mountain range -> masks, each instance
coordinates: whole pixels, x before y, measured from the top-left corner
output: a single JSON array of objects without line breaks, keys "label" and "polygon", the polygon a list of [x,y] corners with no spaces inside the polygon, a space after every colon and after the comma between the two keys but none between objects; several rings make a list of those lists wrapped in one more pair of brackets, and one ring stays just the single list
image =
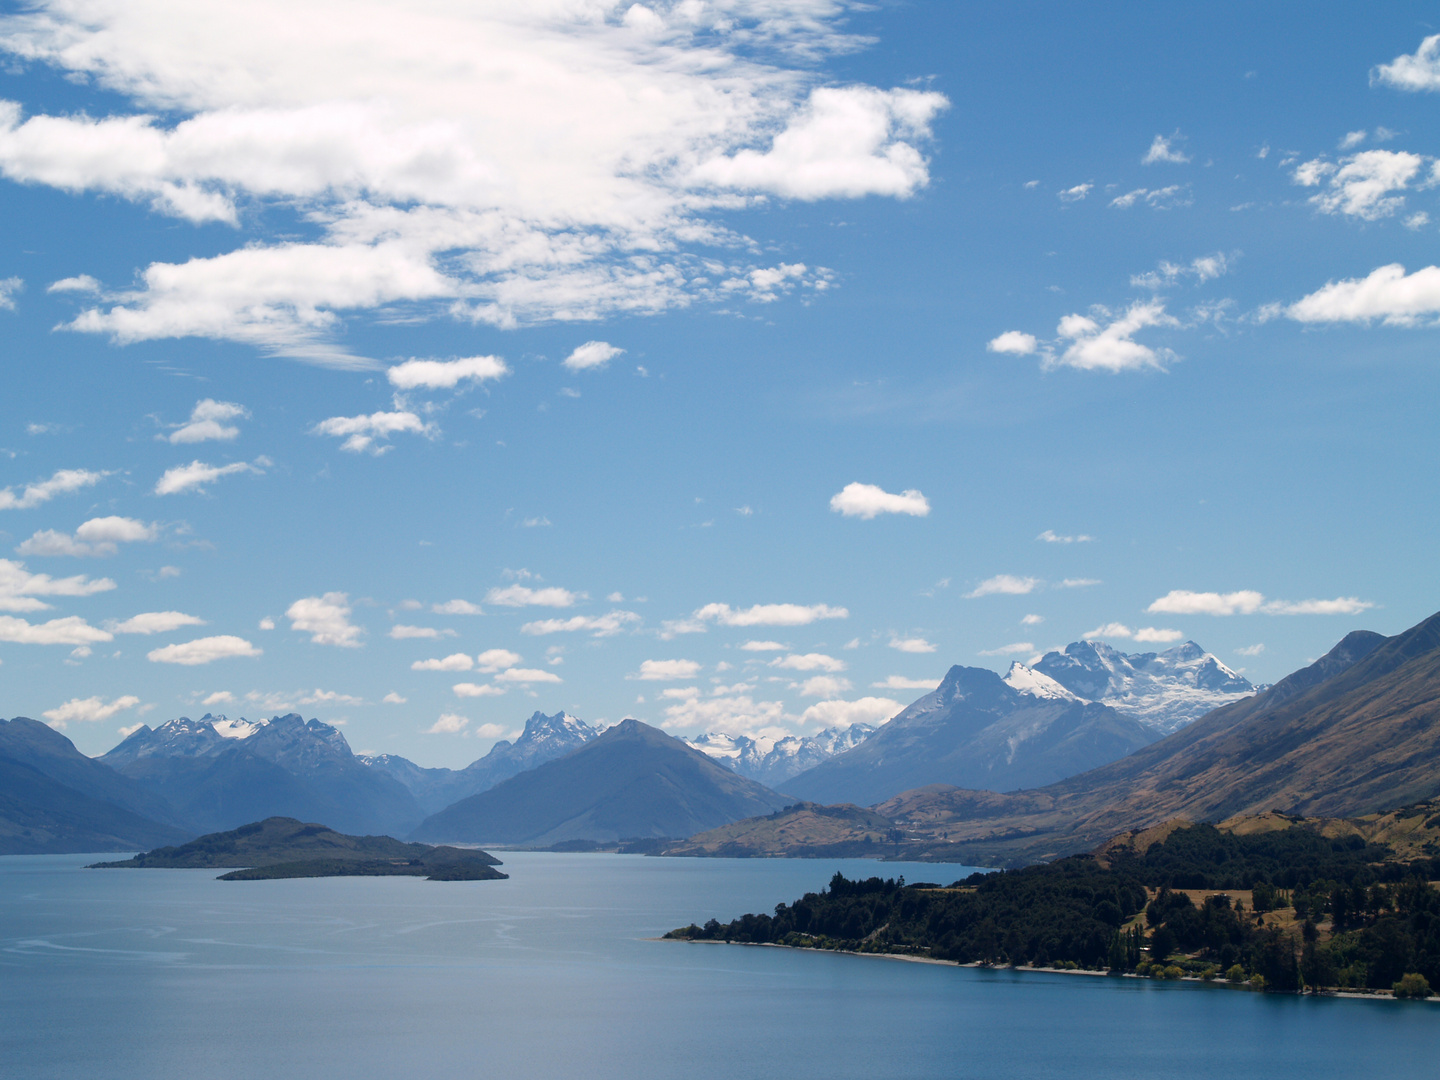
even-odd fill
[{"label": "mountain range", "polygon": [[733,735],[711,731],[683,741],[738,773],[773,788],[780,788],[791,778],[837,755],[857,746],[879,729],[869,724],[857,723],[846,728],[832,727],[809,736],[790,735],[777,739],[765,736]]}]

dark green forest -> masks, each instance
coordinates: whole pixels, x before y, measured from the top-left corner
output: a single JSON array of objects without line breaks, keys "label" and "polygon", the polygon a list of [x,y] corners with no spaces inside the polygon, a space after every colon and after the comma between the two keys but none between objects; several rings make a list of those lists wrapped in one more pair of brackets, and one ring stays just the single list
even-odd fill
[{"label": "dark green forest", "polygon": [[[1424,997],[1440,979],[1440,893],[1430,885],[1440,860],[1399,863],[1383,845],[1368,845],[1357,838],[1334,841],[1303,827],[1242,837],[1202,824],[1176,831],[1141,855],[1122,851],[1108,856],[1109,866],[1087,854],[1009,872],[978,873],[947,886],[876,877],[854,882],[837,873],[826,890],[777,906],[773,914],[748,914],[725,925],[715,920],[670,932],[672,938],[912,955],[968,963],[1082,968],[1174,979],[1194,975],[1279,992],[1373,989]],[[1250,904],[1229,894],[1249,892]]]}]

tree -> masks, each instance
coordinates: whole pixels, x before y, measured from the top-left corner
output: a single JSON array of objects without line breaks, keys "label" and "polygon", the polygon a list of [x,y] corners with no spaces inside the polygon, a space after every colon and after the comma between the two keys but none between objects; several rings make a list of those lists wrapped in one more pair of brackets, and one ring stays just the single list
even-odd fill
[{"label": "tree", "polygon": [[1432,992],[1429,982],[1423,975],[1411,972],[1403,975],[1401,979],[1393,984],[1393,993],[1396,998],[1405,999],[1423,999],[1431,996]]}]

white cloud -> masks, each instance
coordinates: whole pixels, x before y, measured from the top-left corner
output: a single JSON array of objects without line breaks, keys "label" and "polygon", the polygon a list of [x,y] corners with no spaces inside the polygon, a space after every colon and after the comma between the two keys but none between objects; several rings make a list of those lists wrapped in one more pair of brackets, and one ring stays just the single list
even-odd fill
[{"label": "white cloud", "polygon": [[820,653],[809,653],[807,654],[792,654],[770,661],[770,666],[785,669],[805,672],[818,670],[830,673],[845,671],[849,665],[839,659]]},{"label": "white cloud", "polygon": [[275,629],[276,625],[274,620],[269,617],[263,617],[258,624],[258,628],[263,631],[270,631]]},{"label": "white cloud", "polygon": [[396,640],[419,639],[437,639],[449,636],[455,636],[455,631],[447,629],[443,630],[432,628],[401,624],[396,624],[388,631],[387,636]]},{"label": "white cloud", "polygon": [[800,696],[812,698],[832,698],[852,690],[854,685],[846,678],[839,678],[829,675],[819,675],[807,679],[795,689]]},{"label": "white cloud", "polygon": [[1284,313],[1290,318],[1303,323],[1348,322],[1368,323],[1378,319],[1388,325],[1412,327],[1440,316],[1440,267],[1429,266],[1407,275],[1403,266],[1397,263],[1380,267],[1364,278],[1331,282],[1286,308]]},{"label": "white cloud", "polygon": [[1191,158],[1179,150],[1174,144],[1182,139],[1178,131],[1169,138],[1156,134],[1148,150],[1142,159],[1142,164],[1148,165],[1160,163],[1169,163],[1182,164],[1190,162]]},{"label": "white cloud", "polygon": [[1037,339],[1031,334],[1013,330],[1004,332],[987,343],[987,350],[998,353],[1021,356],[1030,355],[1036,352],[1039,346]]},{"label": "white cloud", "polygon": [[1117,638],[1127,639],[1132,637],[1134,632],[1130,627],[1118,622],[1111,622],[1086,632],[1082,635],[1082,639]]},{"label": "white cloud", "polygon": [[906,653],[915,654],[926,654],[936,652],[937,646],[922,637],[912,637],[906,638],[892,637],[889,643],[890,648]]},{"label": "white cloud", "polygon": [[812,605],[780,604],[757,604],[747,609],[736,610],[724,603],[712,603],[694,611],[694,619],[702,621],[713,621],[726,626],[739,627],[762,626],[795,626],[808,625],[818,620],[827,619],[848,618],[849,611],[842,607],[833,607],[823,604]]},{"label": "white cloud", "polygon": [[1066,535],[1056,534],[1053,530],[1047,529],[1036,537],[1036,541],[1064,544],[1093,542],[1095,538],[1087,534]]},{"label": "white cloud", "polygon": [[92,579],[85,575],[76,575],[64,578],[54,578],[47,574],[30,573],[22,562],[0,558],[0,611],[27,612],[46,610],[51,606],[38,598],[44,596],[84,597],[116,589],[116,583],[108,578]]},{"label": "white cloud", "polygon": [[150,661],[191,666],[205,664],[222,659],[234,657],[258,657],[263,651],[244,639],[230,635],[220,635],[167,646],[150,651],[146,656]]},{"label": "white cloud", "polygon": [[1026,595],[1032,593],[1041,583],[1040,579],[1033,577],[1023,577],[1006,574],[1000,574],[981,582],[974,590],[966,594],[966,598],[977,598],[989,595]]},{"label": "white cloud", "polygon": [[646,660],[641,663],[638,673],[626,677],[644,681],[675,681],[692,679],[700,670],[702,665],[695,661],[683,659],[673,660]]},{"label": "white cloud", "polygon": [[1146,627],[1135,630],[1134,640],[1140,643],[1167,643],[1179,640],[1185,636],[1181,631],[1173,629]]},{"label": "white cloud", "polygon": [[388,693],[382,698],[382,702],[386,704],[395,704],[402,705],[408,703],[408,699],[393,691]]},{"label": "white cloud", "polygon": [[617,610],[598,616],[574,616],[568,619],[552,619],[535,621],[522,625],[521,632],[533,635],[544,635],[560,632],[591,632],[596,637],[612,636],[621,632],[627,626],[641,621],[641,617],[633,612]]},{"label": "white cloud", "polygon": [[1259,613],[1271,615],[1342,615],[1357,614],[1374,607],[1374,603],[1354,597],[1329,599],[1312,599],[1296,602],[1276,600],[1267,601],[1261,593],[1254,591],[1240,591],[1227,594],[1174,590],[1150,604],[1146,611],[1176,614],[1200,614],[1222,616]]},{"label": "white cloud", "polygon": [[223,466],[213,466],[195,459],[189,464],[168,469],[156,483],[154,494],[161,495],[175,494],[202,488],[225,476],[248,472],[263,475],[264,468],[270,464],[268,459],[260,457],[253,464],[238,462]]},{"label": "white cloud", "polygon": [[895,690],[917,690],[932,691],[938,687],[940,680],[936,679],[914,679],[898,675],[890,675],[882,682],[871,683],[872,688]]},{"label": "white cloud", "polygon": [[603,369],[614,356],[622,355],[626,351],[603,341],[591,340],[577,347],[562,362],[563,366],[569,370],[577,372],[586,370]]},{"label": "white cloud", "polygon": [[446,361],[414,358],[388,368],[386,372],[388,381],[400,390],[418,389],[452,389],[463,381],[479,383],[500,378],[510,373],[510,369],[501,358],[494,356],[475,356]]},{"label": "white cloud", "polygon": [[904,706],[899,702],[892,699],[879,697],[864,697],[854,701],[834,700],[820,702],[806,709],[801,717],[802,722],[817,724],[825,728],[847,728],[857,723],[875,723],[888,720],[903,710]]},{"label": "white cloud", "polygon": [[1161,261],[1156,270],[1131,276],[1130,281],[1132,286],[1157,290],[1174,286],[1180,279],[1193,277],[1199,284],[1215,279],[1230,272],[1232,260],[1237,257],[1233,254],[1228,256],[1223,253],[1217,252],[1210,255],[1196,257],[1186,266],[1165,260]]},{"label": "white cloud", "polygon": [[0,510],[13,509],[29,509],[42,504],[61,494],[67,494],[98,483],[110,473],[78,469],[63,469],[57,471],[47,480],[27,484],[20,494],[16,495],[12,487],[0,488]]},{"label": "white cloud", "polygon": [[1058,197],[1064,202],[1071,203],[1080,201],[1087,197],[1093,187],[1093,183],[1083,183],[1058,192]]},{"label": "white cloud", "polygon": [[1043,624],[1045,620],[1043,616],[1036,614],[1027,614],[1021,620],[1022,625],[1031,626]]},{"label": "white cloud", "polygon": [[1266,604],[1263,611],[1267,614],[1290,615],[1346,615],[1357,614],[1376,606],[1371,602],[1354,597],[1329,599],[1313,599],[1297,602],[1273,601]]},{"label": "white cloud", "polygon": [[284,614],[291,622],[291,629],[310,634],[312,643],[345,647],[359,647],[365,630],[348,622],[351,610],[346,592],[328,592],[322,596],[305,597],[295,601]]},{"label": "white cloud", "polygon": [[493,673],[503,669],[513,667],[521,662],[523,658],[520,654],[501,648],[497,648],[484,651],[477,656],[477,669],[484,673]]},{"label": "white cloud", "polygon": [[333,417],[315,424],[310,430],[311,434],[344,438],[341,450],[354,453],[368,452],[378,457],[394,448],[388,441],[392,434],[411,432],[433,439],[439,432],[434,424],[425,422],[416,414],[407,410],[398,410],[392,412],[378,411],[372,414],[349,417]]},{"label": "white cloud", "polygon": [[23,279],[13,276],[5,279],[0,279],[0,310],[16,310],[15,296],[23,289]]},{"label": "white cloud", "polygon": [[47,293],[64,293],[68,292],[85,293],[99,293],[102,287],[100,282],[92,276],[83,274],[77,276],[69,277],[55,281],[47,289]]},{"label": "white cloud", "polygon": [[487,684],[478,684],[470,682],[463,682],[452,685],[452,691],[457,697],[468,698],[473,698],[491,696],[503,696],[507,691],[503,688]]},{"label": "white cloud", "polygon": [[236,700],[235,695],[228,691],[218,691],[210,694],[203,699],[201,703],[207,707],[224,704],[233,704]]},{"label": "white cloud", "polygon": [[10,616],[0,616],[0,641],[21,644],[36,644],[81,645],[112,641],[113,637],[110,633],[89,625],[83,618],[76,616],[53,619],[44,623],[32,624],[23,619]]},{"label": "white cloud", "polygon": [[737,647],[744,651],[762,652],[783,651],[787,648],[783,643],[766,640],[750,640]]},{"label": "white cloud", "polygon": [[1411,214],[1406,217],[1404,221],[1405,227],[1414,231],[1418,231],[1423,229],[1430,224],[1431,220],[1429,214],[1423,211],[1419,211]]},{"label": "white cloud", "polygon": [[188,444],[210,440],[227,441],[234,440],[239,434],[239,428],[228,422],[238,419],[249,419],[250,413],[243,406],[230,402],[222,402],[207,398],[197,402],[187,423],[178,426],[166,439],[172,444]]},{"label": "white cloud", "polygon": [[145,634],[168,633],[185,626],[205,625],[205,621],[197,617],[176,611],[161,611],[141,613],[122,621],[106,624],[107,629],[114,633],[127,634]]},{"label": "white cloud", "polygon": [[443,658],[434,658],[412,662],[411,669],[418,671],[442,671],[451,672],[472,670],[474,663],[470,655],[465,653],[456,653]]},{"label": "white cloud", "polygon": [[485,598],[486,602],[497,605],[510,607],[539,606],[562,608],[570,607],[585,596],[562,588],[550,587],[534,589],[517,584],[501,588],[492,588]]},{"label": "white cloud", "polygon": [[134,519],[115,516],[86,520],[76,531],[74,537],[52,530],[38,531],[16,548],[17,553],[28,556],[106,557],[116,554],[120,543],[153,541],[159,536],[159,526]]},{"label": "white cloud", "polygon": [[300,698],[300,704],[305,705],[323,704],[346,705],[364,705],[363,698],[334,691],[329,691],[318,688]]},{"label": "white cloud", "polygon": [[1128,209],[1142,201],[1153,209],[1164,210],[1188,206],[1192,203],[1189,185],[1171,185],[1157,189],[1138,188],[1116,197],[1112,199],[1109,205],[1117,209]]},{"label": "white cloud", "polygon": [[469,723],[469,719],[461,715],[450,713],[443,713],[427,731],[428,734],[456,734],[462,732]]},{"label": "white cloud", "polygon": [[1234,651],[1239,655],[1250,657],[1261,655],[1265,650],[1265,646],[1262,642],[1254,645],[1238,648]]},{"label": "white cloud", "polygon": [[0,48],[130,99],[104,118],[23,114],[16,103],[0,106],[0,173],[21,182],[117,195],[190,222],[225,222],[243,233],[259,215],[239,207],[300,207],[323,231],[310,243],[260,238],[223,254],[145,268],[136,287],[82,312],[70,326],[127,341],[198,334],[241,341],[319,362],[368,366],[332,342],[343,313],[397,307],[411,318],[442,315],[503,325],[547,319],[574,321],[684,305],[714,294],[700,250],[737,243],[719,215],[769,198],[905,197],[927,185],[930,123],[948,101],[934,91],[833,84],[819,60],[869,43],[842,30],[850,4],[834,0],[776,4],[737,0],[640,5],[548,2],[421,7],[397,21],[392,6],[374,2],[256,0],[244,9],[137,2],[76,9],[58,2],[0,20]]},{"label": "white cloud", "polygon": [[985,656],[1000,656],[1018,654],[1031,654],[1036,650],[1031,642],[1017,642],[986,650],[981,650],[978,655]]},{"label": "white cloud", "polygon": [[98,696],[81,699],[71,699],[56,708],[44,711],[42,715],[50,722],[50,726],[59,729],[64,729],[70,721],[87,722],[101,722],[109,719],[118,713],[134,707],[140,703],[140,699],[132,694],[116,698],[107,704]]},{"label": "white cloud", "polygon": [[1082,636],[1086,639],[1111,638],[1132,639],[1141,643],[1166,643],[1179,640],[1185,635],[1179,630],[1148,627],[1133,630],[1124,624],[1117,622],[1110,622],[1087,632]]},{"label": "white cloud", "polygon": [[431,609],[435,614],[458,615],[480,615],[484,613],[480,606],[465,600],[456,598],[442,603],[433,604]]},{"label": "white cloud", "polygon": [[783,704],[775,701],[756,701],[748,693],[724,694],[706,698],[701,696],[696,687],[666,689],[661,698],[671,702],[665,709],[665,718],[661,726],[667,729],[699,728],[708,731],[722,731],[733,734],[783,733],[782,723],[787,719]]},{"label": "white cloud", "polygon": [[1100,579],[1082,578],[1065,578],[1055,587],[1060,588],[1080,588],[1098,585],[1102,583]]},{"label": "white cloud", "polygon": [[493,679],[497,683],[511,683],[523,685],[538,683],[558,684],[563,681],[560,677],[552,672],[541,669],[510,668],[496,674]]},{"label": "white cloud", "polygon": [[908,515],[922,517],[928,516],[931,508],[925,496],[918,490],[908,489],[899,494],[890,493],[875,485],[853,482],[848,484],[830,500],[830,509],[843,515],[870,520],[883,513]]},{"label": "white cloud", "polygon": [[1348,132],[1340,141],[1338,145],[1341,150],[1349,150],[1363,143],[1366,139],[1368,134],[1364,128],[1359,130]]},{"label": "white cloud", "polygon": [[1047,366],[1068,366],[1083,370],[1102,370],[1112,372],[1142,369],[1148,367],[1163,370],[1165,361],[1174,357],[1168,349],[1153,349],[1132,339],[1139,330],[1158,326],[1173,327],[1179,325],[1177,320],[1166,314],[1163,303],[1153,301],[1147,303],[1135,302],[1123,313],[1113,317],[1105,309],[1095,309],[1097,315],[1111,320],[1103,326],[1092,317],[1072,313],[1062,318],[1057,328],[1059,339],[1070,342],[1058,358],[1047,358]]},{"label": "white cloud", "polygon": [[1310,198],[1310,202],[1324,213],[1345,215],[1371,221],[1392,215],[1404,207],[1404,196],[1393,193],[1404,191],[1419,174],[1425,159],[1413,153],[1371,149],[1343,159],[1336,165],[1317,158],[1297,166],[1291,177],[1296,184],[1309,187],[1324,185],[1325,189]]},{"label": "white cloud", "polygon": [[1425,37],[1415,54],[1401,55],[1388,64],[1378,65],[1371,73],[1371,82],[1385,84],[1397,89],[1409,91],[1432,91],[1440,89],[1440,34]]}]

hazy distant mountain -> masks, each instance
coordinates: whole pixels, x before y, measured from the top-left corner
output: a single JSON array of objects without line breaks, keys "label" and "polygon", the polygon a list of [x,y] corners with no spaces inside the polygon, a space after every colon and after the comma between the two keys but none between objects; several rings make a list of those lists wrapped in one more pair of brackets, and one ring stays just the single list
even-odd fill
[{"label": "hazy distant mountain", "polygon": [[779,809],[791,800],[728,769],[679,740],[634,719],[627,719],[570,753],[515,776],[482,793],[470,797],[428,818],[412,836],[425,841],[544,846],[574,838],[607,841],[635,837],[684,837],[729,822]]},{"label": "hazy distant mountain", "polygon": [[394,778],[360,763],[338,728],[294,714],[253,722],[208,715],[197,721],[182,717],[153,729],[144,726],[98,760],[167,800],[196,832],[220,831],[276,815],[320,822],[346,833],[403,834],[425,816],[409,791]]},{"label": "hazy distant mountain", "polygon": [[548,717],[537,710],[526,722],[523,733],[513,744],[507,740],[498,741],[487,754],[463,769],[425,768],[397,755],[358,755],[357,760],[392,777],[407,788],[425,814],[431,814],[462,799],[486,790],[520,772],[567,753],[596,737],[598,729],[563,711]]},{"label": "hazy distant mountain", "polygon": [[1062,651],[1049,652],[1032,666],[1081,698],[1105,704],[1167,735],[1209,712],[1255,693],[1255,686],[1191,640],[1161,653],[1125,654],[1103,642],[1086,640],[1070,644]]},{"label": "hazy distant mountain", "polygon": [[777,790],[790,778],[858,745],[877,730],[873,725],[858,723],[846,728],[829,728],[810,736],[788,736],[778,739],[762,736],[735,736],[718,732],[705,733],[684,741],[726,767]]},{"label": "hazy distant mountain", "polygon": [[47,853],[130,850],[183,841],[194,833],[178,826],[174,809],[139,785],[81,754],[67,738],[44,724],[24,717],[0,722],[0,854]]},{"label": "hazy distant mountain", "polygon": [[857,746],[785,782],[785,792],[816,802],[871,805],[910,789],[938,783],[1000,791],[1037,787],[1117,759],[1155,740],[1155,731],[1105,705],[1085,701],[1045,674],[1016,663],[1004,680],[990,669],[954,666],[936,690],[923,696]]}]

